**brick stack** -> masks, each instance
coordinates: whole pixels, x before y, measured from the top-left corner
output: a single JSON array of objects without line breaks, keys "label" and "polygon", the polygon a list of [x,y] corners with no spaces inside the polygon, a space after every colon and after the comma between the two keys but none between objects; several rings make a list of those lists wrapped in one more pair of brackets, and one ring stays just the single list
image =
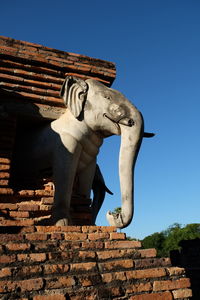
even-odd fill
[{"label": "brick stack", "polygon": [[[59,96],[59,92],[64,79],[67,74],[77,76],[84,79],[92,78],[100,81],[109,86],[110,86],[115,78],[116,71],[113,63],[77,54],[62,51],[27,42],[16,40],[1,36],[0,39],[0,140],[0,219],[4,225],[29,225],[50,217],[53,199],[53,192],[51,182],[41,185],[39,190],[27,190],[25,185],[22,190],[15,192],[12,188],[11,181],[15,183],[15,178],[11,178],[12,174],[13,159],[15,153],[14,146],[20,130],[27,126],[33,126],[40,122],[53,120],[59,117],[65,110],[62,99]],[[72,219],[76,225],[87,225],[91,224],[91,212],[90,208],[91,200],[75,194],[72,200]]]},{"label": "brick stack", "polygon": [[[187,299],[191,297],[190,282],[185,276],[185,269],[178,267],[172,267],[169,258],[156,258],[156,253],[155,249],[141,249],[141,245],[139,241],[129,241],[125,239],[125,234],[116,232],[115,227],[79,226],[56,227],[52,226],[26,226],[28,227],[2,228],[0,236],[1,243],[0,248],[1,253],[0,260],[0,297],[7,299],[31,299],[35,300],[66,299],[78,300],[109,299],[154,300],[161,299],[165,300],[178,299]],[[6,233],[6,229],[13,233]]]},{"label": "brick stack", "polygon": [[[43,180],[40,189],[25,189],[15,190],[11,184],[15,181],[13,170],[13,159],[15,155],[15,145],[18,135],[25,125],[34,126],[38,122],[49,122],[59,117],[64,111],[63,103],[59,97],[59,90],[67,73],[84,78],[94,78],[110,86],[115,78],[115,67],[112,63],[80,55],[57,50],[35,44],[19,41],[4,37],[0,37],[0,136],[0,231],[0,299],[61,300],[67,299],[78,300],[108,299],[155,300],[187,299],[191,297],[190,283],[185,274],[185,269],[178,267],[172,267],[168,258],[157,258],[155,249],[142,250],[140,242],[126,240],[124,233],[118,233],[114,227],[79,226],[56,227],[52,226],[37,226],[42,222],[47,221],[50,216],[53,202],[54,189],[50,179]],[[74,224],[81,225],[87,225],[91,224],[90,200],[75,194],[72,198],[71,214]]]}]

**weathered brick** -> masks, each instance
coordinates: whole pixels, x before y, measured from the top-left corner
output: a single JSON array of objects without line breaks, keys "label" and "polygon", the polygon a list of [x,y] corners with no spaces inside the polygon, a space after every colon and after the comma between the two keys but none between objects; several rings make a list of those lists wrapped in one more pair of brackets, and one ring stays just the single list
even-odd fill
[{"label": "weathered brick", "polygon": [[13,241],[23,241],[23,236],[24,238],[23,234],[0,234],[0,239],[1,243],[7,243]]},{"label": "weathered brick", "polygon": [[25,233],[25,237],[27,240],[34,241],[42,241],[47,240],[48,236],[46,233],[27,233],[26,235]]},{"label": "weathered brick", "polygon": [[171,261],[170,262],[170,258],[149,258],[145,259],[141,259],[135,260],[135,268],[140,269],[151,267],[155,267],[166,266],[170,265]]},{"label": "weathered brick", "polygon": [[56,273],[60,274],[65,273],[69,271],[69,265],[65,264],[46,264],[48,265],[44,265],[44,274],[49,274]]},{"label": "weathered brick", "polygon": [[172,300],[173,298],[171,293],[167,291],[168,292],[157,293],[145,294],[135,295],[130,297],[129,300]]},{"label": "weathered brick", "polygon": [[12,161],[8,158],[6,158],[0,157],[0,164],[10,164],[11,162]]},{"label": "weathered brick", "polygon": [[0,278],[11,276],[12,272],[11,274],[11,268],[7,267],[5,268],[1,268],[0,271]]},{"label": "weathered brick", "polygon": [[35,291],[40,290],[43,286],[43,282],[42,278],[33,278],[35,279],[30,279],[18,281],[0,281],[0,292],[2,293],[14,291],[18,288],[20,288],[22,292],[29,291]]},{"label": "weathered brick", "polygon": [[4,209],[13,210],[17,210],[17,205],[16,204],[4,203],[0,203],[0,210],[6,210]]},{"label": "weathered brick", "polygon": [[49,294],[47,295],[38,295],[33,297],[33,300],[64,300],[67,298],[62,294],[55,294],[49,295]]},{"label": "weathered brick", "polygon": [[81,284],[81,285],[86,287],[89,286],[94,286],[100,283],[101,283],[101,276],[97,275],[87,275],[85,276],[80,277],[82,276],[80,276],[78,277],[79,281]]},{"label": "weathered brick", "polygon": [[116,227],[112,226],[82,226],[82,232],[89,233],[96,232],[94,233],[101,232],[106,232],[110,233],[111,232],[115,232],[117,230]]},{"label": "weathered brick", "polygon": [[18,207],[19,211],[38,211],[40,210],[40,206],[36,204],[26,204],[20,203],[19,205],[18,203]]},{"label": "weathered brick", "polygon": [[118,280],[122,281],[126,281],[127,279],[125,275],[125,272],[124,272],[118,271],[120,272],[105,273],[101,274],[102,277],[102,281],[105,283],[109,283],[113,281],[118,281]]},{"label": "weathered brick", "polygon": [[105,248],[109,249],[124,248],[137,248],[141,247],[141,242],[137,241],[128,241],[124,240],[126,241],[121,240],[123,241],[111,241],[105,242]]},{"label": "weathered brick", "polygon": [[0,164],[0,171],[6,171],[10,170],[10,165],[8,164]]},{"label": "weathered brick", "polygon": [[180,290],[176,290],[172,291],[172,292],[174,299],[183,299],[187,298],[192,297],[192,290],[190,289],[178,289]]},{"label": "weathered brick", "polygon": [[83,260],[90,259],[95,259],[96,255],[97,254],[93,251],[79,251],[78,253],[78,257]]},{"label": "weathered brick", "polygon": [[25,226],[30,226],[34,224],[34,220],[32,219],[17,219],[15,220],[2,220],[1,222],[1,226],[22,226],[20,227]]},{"label": "weathered brick", "polygon": [[84,271],[82,272],[87,271],[95,271],[97,270],[97,266],[96,262],[87,262],[83,263],[75,263],[70,265],[70,266],[71,271]]},{"label": "weathered brick", "polygon": [[170,290],[186,288],[190,287],[190,280],[187,278],[181,278],[177,280],[171,280],[155,281],[153,284],[153,290],[155,291]]},{"label": "weathered brick", "polygon": [[7,264],[12,263],[16,261],[16,255],[12,254],[14,255],[1,255],[0,258],[0,264]]},{"label": "weathered brick", "polygon": [[29,254],[17,254],[17,257],[18,261],[22,261],[29,262],[29,261],[34,262],[44,262],[46,259],[46,253],[31,253]]},{"label": "weathered brick", "polygon": [[101,241],[96,242],[86,241],[87,242],[82,242],[81,247],[81,248],[88,249],[103,249],[104,247],[104,243]]},{"label": "weathered brick", "polygon": [[157,268],[153,269],[149,269],[139,270],[126,271],[126,273],[127,279],[131,279],[150,278],[154,278],[166,276],[166,272],[164,268]]},{"label": "weathered brick", "polygon": [[9,213],[10,217],[17,218],[28,218],[29,216],[29,212],[25,211],[10,211]]},{"label": "weathered brick", "polygon": [[111,232],[110,235],[110,240],[125,240],[126,236],[125,233]]},{"label": "weathered brick", "polygon": [[6,172],[0,172],[0,178],[2,179],[6,179],[10,178],[10,173]]},{"label": "weathered brick", "polygon": [[0,179],[0,186],[8,186],[9,182],[9,181],[4,179]]},{"label": "weathered brick", "polygon": [[31,244],[29,243],[8,243],[6,246],[7,250],[14,251],[19,251],[30,250],[31,246]]},{"label": "weathered brick", "polygon": [[142,258],[156,257],[157,253],[156,249],[155,248],[151,248],[149,249],[139,249],[138,252],[140,253]]},{"label": "weathered brick", "polygon": [[33,275],[37,274],[37,276],[42,274],[42,266],[40,265],[29,265],[31,266],[26,266],[16,267],[12,268],[12,270],[15,276],[19,277],[24,276],[22,277],[26,276],[26,277],[35,274]]},{"label": "weathered brick", "polygon": [[148,283],[136,283],[129,285],[131,286],[126,287],[126,293],[130,294],[135,293],[133,294],[144,292],[150,292],[152,290],[152,286],[150,282],[146,282]]},{"label": "weathered brick", "polygon": [[96,232],[98,233],[89,233],[88,236],[88,240],[92,241],[99,240],[108,240],[110,236],[109,233],[105,232],[106,233],[100,233]]},{"label": "weathered brick", "polygon": [[174,276],[181,275],[185,274],[185,269],[184,268],[176,267],[169,267],[171,268],[167,268],[167,270],[170,276]]},{"label": "weathered brick", "polygon": [[20,190],[19,192],[18,190],[18,195],[21,197],[27,198],[28,197],[33,197],[35,193],[34,190]]},{"label": "weathered brick", "polygon": [[62,277],[50,278],[46,279],[46,288],[49,289],[63,288],[68,287],[75,285],[75,281],[73,277],[71,276],[66,276]]},{"label": "weathered brick", "polygon": [[100,263],[98,264],[99,268],[101,271],[101,272],[114,270],[119,269],[127,269],[132,268],[134,267],[134,263],[133,260],[129,259],[123,259],[125,260],[108,261],[109,262]]},{"label": "weathered brick", "polygon": [[77,240],[78,241],[83,241],[87,239],[87,234],[83,233],[80,233],[75,232],[71,233],[64,233],[64,236],[65,240],[73,241]]},{"label": "weathered brick", "polygon": [[56,232],[60,232],[61,231],[61,227],[59,226],[35,226],[37,232],[52,233]]}]

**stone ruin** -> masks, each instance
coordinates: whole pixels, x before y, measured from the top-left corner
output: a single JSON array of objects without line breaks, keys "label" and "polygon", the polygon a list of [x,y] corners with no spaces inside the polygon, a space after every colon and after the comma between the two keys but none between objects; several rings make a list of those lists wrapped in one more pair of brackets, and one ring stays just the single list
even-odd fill
[{"label": "stone ruin", "polygon": [[59,91],[66,74],[76,76],[84,79],[91,78],[98,80],[111,87],[117,73],[113,63],[77,54],[70,53],[27,42],[20,41],[5,37],[0,37],[0,174],[0,294],[1,299],[61,300],[66,299],[80,300],[107,299],[155,300],[187,299],[191,297],[190,281],[186,276],[186,271],[183,267],[172,266],[169,258],[157,258],[155,249],[142,249],[140,241],[127,241],[125,233],[117,232],[115,227],[91,226],[91,200],[74,193],[72,200],[71,210],[74,226],[41,226],[42,222],[50,217],[53,201],[54,187],[50,178],[46,177],[33,188],[26,181],[22,174],[15,174],[15,161],[17,160],[16,145],[23,130],[37,126],[44,122],[49,122],[57,118],[63,113],[64,107],[63,103],[59,96]]}]

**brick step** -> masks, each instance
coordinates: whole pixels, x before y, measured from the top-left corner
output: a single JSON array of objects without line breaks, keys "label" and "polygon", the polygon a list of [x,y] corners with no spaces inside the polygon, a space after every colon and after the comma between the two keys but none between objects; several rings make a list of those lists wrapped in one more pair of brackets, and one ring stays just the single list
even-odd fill
[{"label": "brick step", "polygon": [[190,283],[185,274],[185,269],[171,266],[170,258],[156,258],[156,249],[142,249],[140,241],[132,241],[126,240],[125,233],[117,232],[115,227],[93,226],[26,226],[15,226],[13,227],[1,227],[0,240],[0,298],[40,300],[67,299],[81,300],[102,299],[119,299],[146,300],[163,299],[167,300],[176,299],[187,299],[191,296]]}]

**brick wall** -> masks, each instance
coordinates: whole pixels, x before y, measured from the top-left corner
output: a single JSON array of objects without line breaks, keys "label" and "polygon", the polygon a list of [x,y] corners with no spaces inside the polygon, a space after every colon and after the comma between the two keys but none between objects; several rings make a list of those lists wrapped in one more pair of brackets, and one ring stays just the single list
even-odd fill
[{"label": "brick wall", "polygon": [[0,241],[0,297],[8,299],[31,299],[35,300],[66,299],[80,300],[99,299],[111,299],[156,300],[187,299],[191,297],[190,280],[186,277],[184,268],[172,267],[169,258],[157,258],[155,249],[141,249],[140,241],[127,241],[124,233],[118,233],[114,227],[78,226],[55,227],[51,226],[31,226],[19,227],[1,227]]},{"label": "brick wall", "polygon": [[[116,72],[115,65],[110,62],[81,55],[62,51],[31,43],[17,40],[1,36],[0,39],[0,219],[4,225],[19,224],[30,225],[49,218],[52,206],[54,192],[52,188],[51,178],[49,180],[44,179],[37,188],[28,189],[21,179],[21,174],[15,174],[14,169],[14,165],[17,158],[15,154],[15,146],[18,141],[18,134],[23,131],[26,126],[33,126],[42,122],[49,122],[59,117],[65,110],[62,99],[60,99],[59,94],[60,89],[66,75],[73,75],[85,79],[92,78],[100,81],[109,86],[110,86],[115,78]],[[91,224],[91,212],[90,208],[91,200],[75,194],[72,200],[73,203],[71,208],[73,222],[78,225],[86,225]],[[19,190],[17,179],[21,185]],[[84,214],[80,214],[81,210]]]}]

